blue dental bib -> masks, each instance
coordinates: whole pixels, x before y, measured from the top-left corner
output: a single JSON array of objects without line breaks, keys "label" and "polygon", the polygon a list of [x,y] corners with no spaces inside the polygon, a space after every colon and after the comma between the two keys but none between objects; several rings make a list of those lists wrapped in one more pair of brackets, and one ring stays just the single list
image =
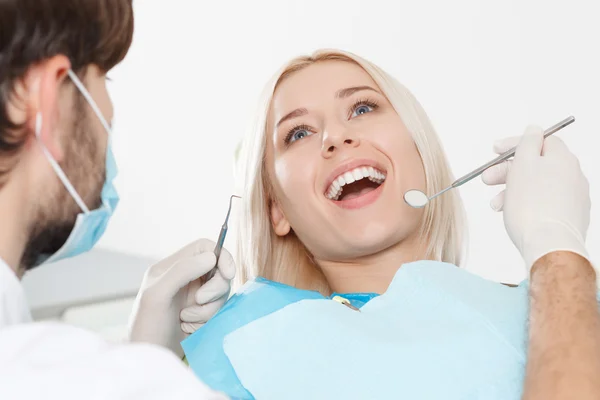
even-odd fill
[{"label": "blue dental bib", "polygon": [[244,285],[208,323],[182,343],[189,365],[200,379],[214,389],[227,393],[233,399],[387,399],[391,398],[516,400],[521,396],[526,357],[528,300],[527,285],[512,288],[483,279],[453,265],[434,261],[419,261],[401,266],[385,294],[342,294],[352,307],[315,292],[302,290],[259,278]]}]

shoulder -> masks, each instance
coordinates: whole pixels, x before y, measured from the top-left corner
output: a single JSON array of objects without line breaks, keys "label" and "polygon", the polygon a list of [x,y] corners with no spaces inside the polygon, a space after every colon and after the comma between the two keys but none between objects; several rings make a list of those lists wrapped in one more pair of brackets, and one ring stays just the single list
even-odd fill
[{"label": "shoulder", "polygon": [[506,288],[506,287],[515,288],[522,286],[521,284],[517,284],[498,282],[489,280],[462,267],[457,266],[453,264],[439,261],[427,260],[421,260],[405,264],[399,269],[396,276],[405,274],[401,279],[425,279],[434,282],[444,283],[453,282],[458,282],[472,284],[482,284],[497,285]]},{"label": "shoulder", "polygon": [[458,267],[452,264],[434,261],[419,261],[403,265],[399,270],[390,286],[396,288],[395,293],[402,293],[410,288],[412,293],[416,293],[428,299],[437,298],[446,308],[465,307],[493,321],[500,319],[504,323],[508,320],[521,323],[527,317],[528,307],[528,293],[526,285],[519,285],[514,287],[486,279],[463,268]]},{"label": "shoulder", "polygon": [[224,399],[199,381],[173,353],[159,347],[145,344],[113,344],[86,330],[58,323],[34,323],[18,325],[0,330],[0,398],[23,399],[37,398],[54,399],[96,398],[163,399],[189,395],[201,399]]}]

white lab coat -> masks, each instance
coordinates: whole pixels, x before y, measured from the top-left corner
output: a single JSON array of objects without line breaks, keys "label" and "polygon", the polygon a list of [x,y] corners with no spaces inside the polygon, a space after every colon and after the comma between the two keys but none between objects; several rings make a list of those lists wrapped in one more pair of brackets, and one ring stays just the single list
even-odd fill
[{"label": "white lab coat", "polygon": [[145,344],[110,344],[91,332],[64,324],[32,322],[22,286],[12,270],[0,259],[0,400],[43,399],[79,400],[84,399],[145,399],[173,399],[226,400],[227,396],[213,391],[197,379],[189,369],[172,353],[159,347]]}]

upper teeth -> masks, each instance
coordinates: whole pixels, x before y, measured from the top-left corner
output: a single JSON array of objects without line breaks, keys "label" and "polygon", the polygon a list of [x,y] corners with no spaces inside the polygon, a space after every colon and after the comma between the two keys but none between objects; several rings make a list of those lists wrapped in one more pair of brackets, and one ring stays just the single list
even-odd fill
[{"label": "upper teeth", "polygon": [[380,184],[385,180],[386,176],[381,172],[372,167],[363,166],[344,173],[338,176],[332,183],[328,189],[326,197],[331,200],[338,200],[342,192],[344,186],[367,177],[371,181]]}]

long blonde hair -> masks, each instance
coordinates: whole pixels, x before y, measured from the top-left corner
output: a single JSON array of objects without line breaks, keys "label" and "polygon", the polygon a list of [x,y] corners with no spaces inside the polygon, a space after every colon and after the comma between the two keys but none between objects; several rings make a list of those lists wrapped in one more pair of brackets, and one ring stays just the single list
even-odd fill
[{"label": "long blonde hair", "polygon": [[[245,283],[248,279],[258,276],[300,288],[319,291],[326,295],[330,293],[329,285],[308,251],[292,231],[283,238],[275,234],[270,221],[270,185],[266,171],[265,158],[267,121],[273,95],[280,82],[295,72],[315,63],[326,61],[343,61],[357,64],[369,74],[386,96],[411,134],[422,159],[426,178],[428,193],[436,193],[451,183],[454,179],[440,141],[425,111],[409,90],[377,66],[349,52],[324,49],[307,56],[297,57],[283,66],[267,85],[260,101],[256,120],[252,130],[243,141],[238,161],[238,173],[242,197],[240,210],[237,243],[238,248],[237,259],[239,268],[238,283]],[[427,206],[424,211],[420,232],[423,239],[428,241],[425,258],[460,265],[463,255],[466,229],[463,204],[456,191],[450,191]]]}]

